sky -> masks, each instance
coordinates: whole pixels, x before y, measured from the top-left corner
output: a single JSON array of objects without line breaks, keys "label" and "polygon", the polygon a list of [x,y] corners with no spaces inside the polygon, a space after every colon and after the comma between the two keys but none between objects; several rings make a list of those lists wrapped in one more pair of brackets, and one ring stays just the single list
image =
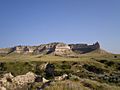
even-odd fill
[{"label": "sky", "polygon": [[39,45],[45,43],[55,42],[74,43],[83,43],[92,44],[96,42],[97,41],[101,44],[101,48],[113,53],[120,53],[120,0],[0,0],[0,48],[11,47],[18,45]]}]

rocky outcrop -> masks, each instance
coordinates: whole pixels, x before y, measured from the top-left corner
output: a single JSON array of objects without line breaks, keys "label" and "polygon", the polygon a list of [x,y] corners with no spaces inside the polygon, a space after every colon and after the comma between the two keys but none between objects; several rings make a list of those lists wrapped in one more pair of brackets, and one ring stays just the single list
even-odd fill
[{"label": "rocky outcrop", "polygon": [[54,78],[56,82],[57,81],[65,80],[68,76],[69,75],[65,74],[61,75],[63,76],[57,76]]},{"label": "rocky outcrop", "polygon": [[23,87],[28,85],[29,84],[34,82],[36,77],[36,75],[34,73],[30,72],[29,72],[24,75],[20,75],[15,77],[10,73],[5,74],[3,77],[3,78],[0,79],[0,87],[1,89],[0,90],[9,90],[7,89],[12,90],[20,90],[18,89],[23,90],[25,89],[22,89]]},{"label": "rocky outcrop", "polygon": [[37,46],[18,46],[11,48],[0,49],[0,54],[8,54],[13,52],[17,53],[28,54],[30,53],[35,54],[49,54],[53,53],[55,55],[62,55],[60,56],[65,55],[72,55],[73,53],[77,53],[82,54],[90,52],[100,48],[100,45],[97,41],[96,43],[92,45],[82,44],[68,44],[57,42],[55,43],[44,44]]},{"label": "rocky outcrop", "polygon": [[0,52],[1,53],[5,54],[9,53],[9,50],[7,49],[2,49],[1,47]]},{"label": "rocky outcrop", "polygon": [[57,55],[69,55],[73,52],[72,51],[69,45],[62,43],[58,44],[57,44],[55,48],[54,54]]},{"label": "rocky outcrop", "polygon": [[33,53],[36,48],[37,47],[32,46],[34,47],[30,46],[18,46],[14,47],[15,52],[14,50],[14,52],[19,53]]},{"label": "rocky outcrop", "polygon": [[56,42],[56,43],[43,44],[39,46],[37,46],[35,51],[33,52],[36,54],[49,54],[55,51],[55,48],[57,44],[60,44]]},{"label": "rocky outcrop", "polygon": [[97,41],[96,43],[92,45],[82,44],[69,44],[69,45],[72,50],[72,51],[83,54],[83,53],[87,53],[95,50],[100,49],[100,45]]},{"label": "rocky outcrop", "polygon": [[7,54],[8,54],[14,51],[14,49],[12,48],[0,48],[0,54],[4,54],[2,55]]}]

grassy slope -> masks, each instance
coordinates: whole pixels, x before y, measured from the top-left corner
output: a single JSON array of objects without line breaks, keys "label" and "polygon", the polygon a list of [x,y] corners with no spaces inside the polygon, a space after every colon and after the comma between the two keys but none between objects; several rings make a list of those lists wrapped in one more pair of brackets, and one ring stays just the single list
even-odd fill
[{"label": "grassy slope", "polygon": [[[6,62],[23,61],[75,61],[90,60],[92,58],[104,59],[105,58],[110,59],[114,59],[114,54],[108,54],[106,53],[104,54],[92,52],[93,53],[83,54],[79,55],[79,58],[70,58],[57,56],[49,55],[38,55],[24,54],[17,54],[13,53],[5,56],[0,56],[0,61],[3,62],[1,61]],[[119,57],[120,57],[120,55],[116,55]]]},{"label": "grassy slope", "polygon": [[[55,69],[58,70],[58,71],[63,69],[58,68],[62,66],[59,65],[62,65],[62,61],[67,61],[68,65],[69,65],[74,62],[80,63],[80,65],[85,64],[92,65],[102,69],[108,70],[110,72],[115,71],[113,70],[117,67],[114,67],[114,65],[110,67],[110,66],[106,68],[106,65],[102,63],[99,62],[99,60],[106,60],[111,61],[117,63],[119,63],[120,61],[120,55],[118,54],[119,55],[111,54],[105,54],[107,53],[103,54],[94,52],[90,53],[81,55],[80,56],[79,58],[71,58],[63,57],[48,55],[32,55],[28,54],[30,55],[20,54],[10,54],[6,56],[0,56],[0,62],[6,62],[5,67],[9,67],[7,69],[8,72],[13,72],[15,75],[24,74],[28,72],[30,69],[32,72],[32,68],[30,67],[33,67],[33,72],[34,70],[35,72],[35,68],[34,66],[37,64],[44,62],[50,62],[55,64],[57,68]],[[112,86],[108,84],[97,82],[99,81],[95,81],[88,79],[84,79],[84,83],[82,82],[67,81],[63,81],[55,83],[53,83],[53,85],[48,87],[48,88],[45,89],[48,90],[68,90],[68,88],[74,88],[72,89],[70,90],[79,90],[76,88],[81,88],[83,90],[119,90],[120,88],[120,87],[115,85],[115,84]],[[72,83],[70,84],[74,86],[72,87],[64,87],[67,83]],[[76,72],[77,70],[77,68],[72,67],[71,71],[72,70]],[[117,56],[117,58],[114,58],[114,56]],[[25,62],[30,62],[26,64],[25,63]],[[84,85],[87,83],[88,86]],[[61,88],[65,88],[66,89],[61,89]],[[90,83],[90,87],[88,87],[89,85]],[[80,69],[83,70],[83,69],[84,68]],[[79,86],[81,87],[76,87]],[[82,74],[81,72],[80,74]],[[100,88],[97,88],[98,87]],[[94,88],[96,89],[93,89]]]},{"label": "grassy slope", "polygon": [[99,82],[87,79],[81,79],[81,81],[77,82],[79,81],[69,81],[69,80],[57,82],[53,83],[52,85],[47,87],[47,88],[44,89],[47,90],[120,90],[120,87],[106,84],[104,83],[99,83]]}]

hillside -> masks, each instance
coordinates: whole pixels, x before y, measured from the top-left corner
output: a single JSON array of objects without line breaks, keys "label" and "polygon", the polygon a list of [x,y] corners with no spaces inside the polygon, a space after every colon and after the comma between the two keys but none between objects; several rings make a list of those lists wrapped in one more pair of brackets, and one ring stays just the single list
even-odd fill
[{"label": "hillside", "polygon": [[[9,56],[5,56],[4,59],[8,60],[6,61],[2,61],[0,64],[0,81],[5,83],[1,84],[8,90],[28,90],[29,87],[29,90],[41,90],[40,87],[43,90],[90,90],[119,90],[120,88],[120,54],[119,56],[118,54],[116,59],[115,55],[110,55],[106,56],[106,55],[99,56],[83,55],[79,58],[72,58],[49,55],[42,56],[36,55],[33,57],[27,55],[26,57],[21,55],[22,56],[17,56],[18,54],[17,55],[13,55],[11,59],[10,60],[11,55]],[[20,81],[22,84],[22,85],[19,83]],[[35,74],[35,78],[34,76]]]}]

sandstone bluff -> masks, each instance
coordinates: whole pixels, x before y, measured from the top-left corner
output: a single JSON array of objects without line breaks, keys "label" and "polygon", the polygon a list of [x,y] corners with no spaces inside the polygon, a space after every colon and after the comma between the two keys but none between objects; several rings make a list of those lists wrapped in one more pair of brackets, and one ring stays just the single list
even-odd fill
[{"label": "sandstone bluff", "polygon": [[0,54],[7,54],[14,53],[29,54],[29,53],[36,54],[47,54],[60,55],[64,55],[79,54],[83,54],[88,53],[95,50],[100,49],[100,44],[97,42],[92,45],[84,44],[68,44],[57,42],[53,42],[55,43],[43,44],[42,44],[38,46],[21,46],[21,45],[10,48],[1,48],[0,50]]}]

